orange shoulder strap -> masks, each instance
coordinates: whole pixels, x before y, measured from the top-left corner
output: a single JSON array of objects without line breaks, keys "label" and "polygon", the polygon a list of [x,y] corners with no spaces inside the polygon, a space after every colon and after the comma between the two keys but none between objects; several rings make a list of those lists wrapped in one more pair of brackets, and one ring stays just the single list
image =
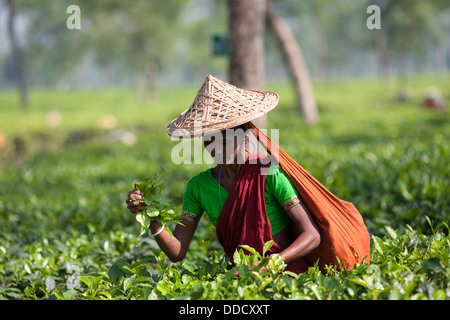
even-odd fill
[{"label": "orange shoulder strap", "polygon": [[[260,142],[266,147],[268,152],[277,160],[284,171],[296,188],[302,200],[306,205],[314,218],[321,234],[321,245],[306,257],[309,266],[313,266],[319,259],[318,264],[321,270],[325,270],[325,265],[334,265],[338,267],[351,268],[356,263],[369,262],[370,244],[370,237],[361,215],[352,203],[339,199],[312,176],[280,148],[266,135],[262,132],[253,123],[249,122],[247,124],[249,128],[253,129]],[[276,148],[275,152],[271,153],[274,146]]]}]

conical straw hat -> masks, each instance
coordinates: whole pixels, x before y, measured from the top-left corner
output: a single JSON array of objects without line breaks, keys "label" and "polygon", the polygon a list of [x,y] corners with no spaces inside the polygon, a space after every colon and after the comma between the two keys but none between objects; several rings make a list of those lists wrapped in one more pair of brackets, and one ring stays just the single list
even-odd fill
[{"label": "conical straw hat", "polygon": [[265,91],[245,90],[232,85],[210,75],[208,75],[196,96],[191,106],[169,124],[167,128],[167,132],[170,136],[182,138],[200,136],[210,131],[228,129],[245,123],[261,116],[273,109],[278,104],[279,98],[276,93]]}]

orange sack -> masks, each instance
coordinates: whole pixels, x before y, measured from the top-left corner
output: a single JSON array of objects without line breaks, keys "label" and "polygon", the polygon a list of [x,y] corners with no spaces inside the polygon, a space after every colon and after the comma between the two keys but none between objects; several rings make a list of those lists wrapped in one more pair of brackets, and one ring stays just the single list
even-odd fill
[{"label": "orange sack", "polygon": [[[296,188],[302,200],[306,205],[311,213],[319,229],[321,237],[321,243],[316,249],[305,257],[309,267],[312,266],[318,261],[319,270],[325,271],[325,265],[332,265],[346,269],[354,267],[355,263],[370,262],[370,237],[361,215],[353,204],[338,198],[328,190],[280,148],[274,142],[249,121],[247,124],[249,128],[253,129],[260,142],[266,147],[268,152],[278,161],[281,167],[292,182]],[[272,148],[278,148],[272,152]]]}]

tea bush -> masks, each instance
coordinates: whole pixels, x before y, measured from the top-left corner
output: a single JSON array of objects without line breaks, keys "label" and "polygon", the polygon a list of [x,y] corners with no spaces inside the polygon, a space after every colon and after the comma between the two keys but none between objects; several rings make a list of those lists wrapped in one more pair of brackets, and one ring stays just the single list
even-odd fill
[{"label": "tea bush", "polygon": [[[29,111],[23,112],[17,105],[14,92],[0,95],[1,129],[7,139],[6,148],[0,152],[0,299],[13,299],[257,299],[448,299],[450,274],[449,199],[450,153],[448,143],[450,136],[449,115],[420,108],[420,97],[407,103],[394,101],[395,88],[386,88],[374,81],[362,80],[349,82],[317,84],[316,89],[321,118],[316,126],[308,126],[300,119],[289,86],[277,85],[270,89],[280,93],[280,105],[269,114],[269,128],[280,128],[280,146],[340,198],[353,202],[362,214],[371,234],[371,263],[357,266],[353,270],[338,271],[332,268],[324,273],[312,266],[307,273],[297,276],[280,272],[282,262],[237,252],[236,267],[230,266],[215,236],[215,231],[205,215],[201,220],[185,261],[171,264],[152,239],[146,236],[139,237],[140,226],[126,208],[125,198],[135,182],[158,173],[165,186],[161,193],[170,199],[175,212],[180,212],[184,187],[192,176],[205,169],[206,165],[173,164],[170,157],[173,144],[164,132],[166,124],[191,103],[197,88],[181,88],[175,93],[162,91],[159,99],[148,105],[136,103],[132,92],[116,90],[92,92],[34,92]],[[124,129],[136,135],[138,143],[130,146],[118,141],[107,140],[112,129],[99,128],[98,121],[106,114],[115,115],[118,129]],[[446,97],[450,96],[448,79],[416,78],[411,85],[417,93],[431,82],[440,87]],[[43,119],[47,113],[56,109],[62,114],[60,127],[46,127]],[[260,267],[252,267],[255,260],[268,265],[267,270],[260,272]]]}]

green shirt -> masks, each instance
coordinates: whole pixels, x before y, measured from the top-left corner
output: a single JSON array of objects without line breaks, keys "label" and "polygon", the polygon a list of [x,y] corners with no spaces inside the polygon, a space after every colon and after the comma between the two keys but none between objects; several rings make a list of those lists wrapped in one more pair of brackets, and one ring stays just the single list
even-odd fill
[{"label": "green shirt", "polygon": [[[206,212],[211,222],[216,226],[219,215],[223,205],[230,194],[223,188],[213,176],[210,168],[193,177],[188,183],[184,194],[183,203],[183,210],[196,215],[200,215]],[[264,199],[268,218],[272,228],[272,234],[276,234],[285,228],[289,223],[289,219],[285,211],[282,206],[282,204],[293,198],[297,193],[296,189],[280,167],[272,168],[271,166],[269,173],[266,178],[265,193]]]}]

